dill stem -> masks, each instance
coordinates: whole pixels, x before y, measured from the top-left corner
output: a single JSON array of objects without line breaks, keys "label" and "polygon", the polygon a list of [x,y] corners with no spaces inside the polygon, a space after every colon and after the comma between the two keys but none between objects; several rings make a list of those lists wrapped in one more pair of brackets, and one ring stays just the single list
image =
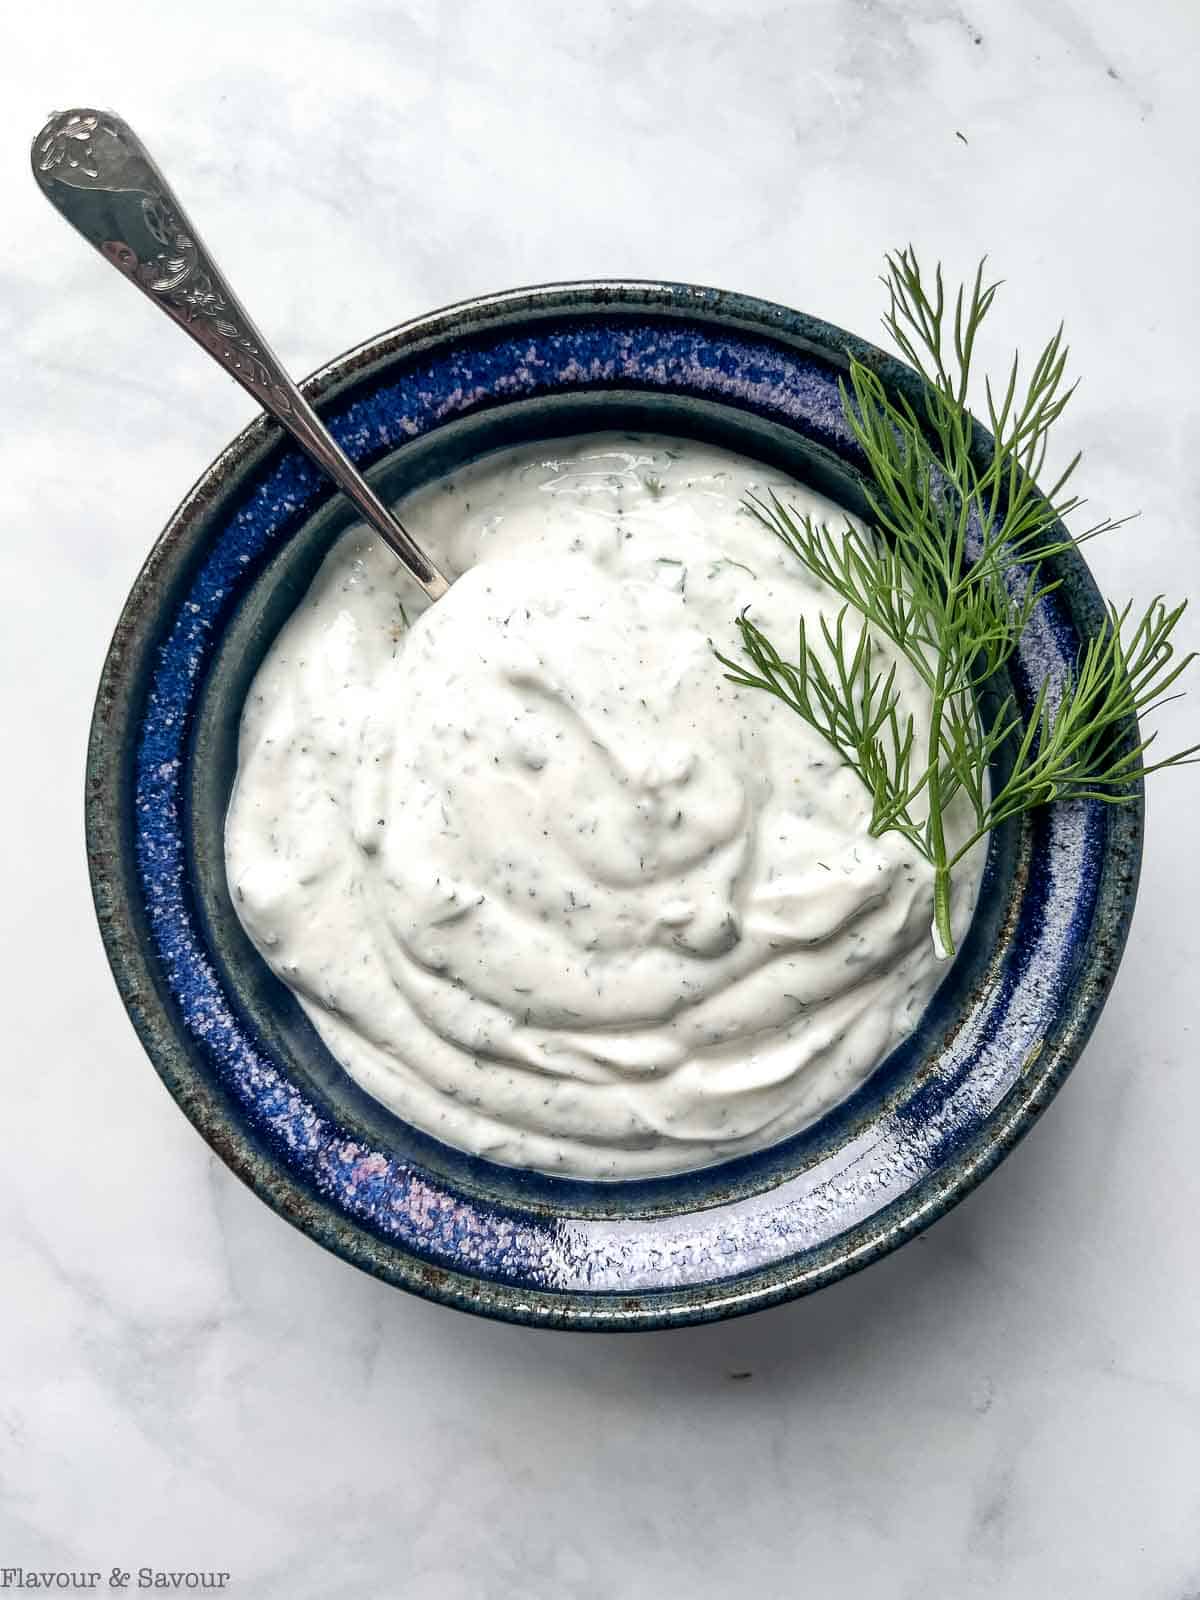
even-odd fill
[{"label": "dill stem", "polygon": [[956,953],[950,917],[950,898],[951,876],[949,867],[940,866],[934,870],[934,929],[938,955],[943,959],[948,959]]},{"label": "dill stem", "polygon": [[946,659],[944,655],[939,657],[932,704],[927,757],[929,814],[927,830],[928,856],[934,867],[934,926],[935,944],[941,957],[947,959],[954,954],[955,948],[950,918],[950,870],[947,861],[941,798],[941,727],[945,698]]}]

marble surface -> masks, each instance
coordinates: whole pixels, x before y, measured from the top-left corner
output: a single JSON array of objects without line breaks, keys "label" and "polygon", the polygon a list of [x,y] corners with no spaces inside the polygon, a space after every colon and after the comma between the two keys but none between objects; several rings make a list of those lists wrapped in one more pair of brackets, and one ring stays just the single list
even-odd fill
[{"label": "marble surface", "polygon": [[[962,271],[985,249],[1010,283],[997,316],[1003,342],[1030,344],[1065,312],[1083,385],[1060,442],[1089,447],[1084,483],[1096,516],[1142,508],[1140,520],[1091,551],[1113,596],[1200,593],[1196,155],[1200,17],[1193,0],[791,0],[632,0],[583,6],[371,0],[184,6],[63,1],[6,13],[0,149],[0,574],[8,606],[0,634],[6,767],[0,798],[5,1081],[0,1174],[0,1568],[59,1569],[229,1571],[225,1592],[259,1600],[762,1595],[1188,1600],[1200,1595],[1200,1089],[1192,1011],[1200,940],[1195,774],[1169,775],[1152,792],[1144,880],[1131,945],[1106,1014],[1071,1083],[1023,1147],[959,1209],[897,1255],[815,1298],[731,1324],[662,1335],[589,1338],[490,1325],[401,1296],[341,1264],[274,1217],[224,1170],[166,1098],[119,1008],[94,930],[81,845],[81,771],[91,697],[108,634],[135,571],[174,502],[254,408],[64,228],[29,181],[26,142],[52,106],[93,99],[120,109],[151,143],[284,357],[300,372],[385,325],[465,295],[518,283],[610,273],[677,277],[756,291],[866,332],[876,326],[880,253],[907,238]],[[1196,736],[1196,693],[1162,717],[1167,737]]]}]

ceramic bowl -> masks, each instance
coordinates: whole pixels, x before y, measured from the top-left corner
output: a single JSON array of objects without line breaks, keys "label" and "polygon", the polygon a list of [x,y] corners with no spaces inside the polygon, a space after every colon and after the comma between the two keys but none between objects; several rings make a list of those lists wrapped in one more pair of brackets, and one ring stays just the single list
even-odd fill
[{"label": "ceramic bowl", "polygon": [[[1076,1060],[1108,992],[1129,926],[1140,859],[1142,796],[1124,808],[1060,804],[994,836],[973,928],[918,1028],[851,1098],[810,1128],[759,1154],[664,1180],[602,1183],[556,1179],[471,1158],[404,1124],[351,1083],[244,936],[231,907],[223,866],[222,823],[235,769],[238,717],[251,675],[351,512],[309,462],[261,417],[212,464],[169,522],[132,589],[102,673],[87,764],[87,840],[98,917],[120,993],[154,1065],[185,1114],[230,1167],[283,1216],[342,1257],[388,1282],[455,1307],[520,1322],[577,1329],[663,1328],[751,1311],[825,1286],[909,1240],[977,1184],[1032,1126]],[[861,340],[806,315],[739,295],[657,282],[593,282],[514,291],[453,307],[378,336],[323,368],[304,387],[344,447],[390,498],[500,445],[607,428],[654,430],[718,443],[785,469],[855,512],[863,509],[858,453],[843,421],[837,383],[854,351],[894,390],[916,395],[914,374]],[[1061,673],[1104,613],[1083,560],[1073,551],[1055,563],[1063,586],[1040,606],[1011,670],[1022,703],[1045,675]]]}]

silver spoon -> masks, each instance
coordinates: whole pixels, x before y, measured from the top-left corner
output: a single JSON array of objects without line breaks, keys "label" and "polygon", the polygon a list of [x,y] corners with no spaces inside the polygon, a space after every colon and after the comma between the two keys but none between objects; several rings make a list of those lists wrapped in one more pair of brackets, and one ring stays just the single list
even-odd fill
[{"label": "silver spoon", "polygon": [[76,109],[54,114],[34,140],[31,153],[34,174],[46,197],[89,242],[207,351],[224,370],[238,380],[330,476],[433,600],[443,596],[449,583],[399,523],[329,433],[260,334],[205,249],[189,219],[141,142],[121,118],[93,109]]}]

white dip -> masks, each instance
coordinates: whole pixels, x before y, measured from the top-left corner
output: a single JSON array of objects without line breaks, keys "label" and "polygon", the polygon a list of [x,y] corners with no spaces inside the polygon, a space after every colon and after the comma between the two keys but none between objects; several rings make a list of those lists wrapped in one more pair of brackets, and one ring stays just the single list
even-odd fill
[{"label": "white dip", "polygon": [[[405,501],[403,521],[455,581],[448,596],[429,609],[388,551],[360,527],[340,540],[258,671],[242,719],[238,777],[225,830],[229,880],[242,924],[352,1078],[401,1117],[448,1143],[505,1163],[590,1178],[666,1174],[765,1146],[802,1127],[849,1093],[915,1024],[945,969],[933,954],[931,870],[897,834],[871,839],[867,791],[795,713],[762,691],[733,688],[712,652],[740,653],[734,619],[744,606],[787,654],[799,619],[837,606],[740,502],[747,489],[776,485],[797,508],[840,522],[837,509],[757,463],[686,441],[609,434],[498,453]],[[953,927],[965,930],[977,889],[979,859],[958,872]],[[928,698],[908,668],[899,681],[923,742]]]}]

